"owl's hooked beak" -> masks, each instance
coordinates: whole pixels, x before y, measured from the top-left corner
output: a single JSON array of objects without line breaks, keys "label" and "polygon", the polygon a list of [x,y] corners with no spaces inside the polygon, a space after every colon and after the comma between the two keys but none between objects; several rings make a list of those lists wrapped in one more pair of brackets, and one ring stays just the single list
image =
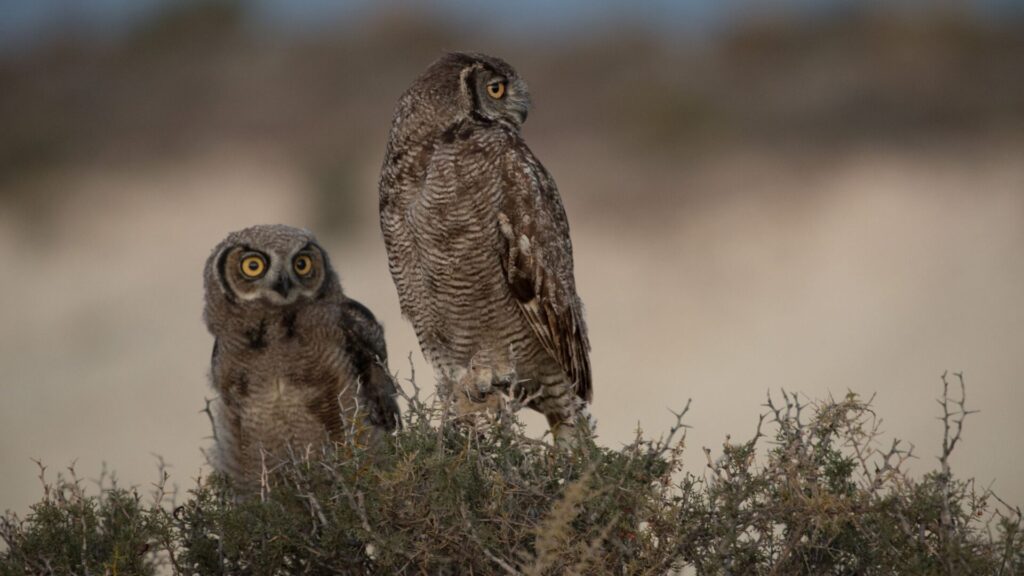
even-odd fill
[{"label": "owl's hooked beak", "polygon": [[282,274],[271,288],[283,298],[287,299],[291,286],[291,282],[289,278],[286,274]]}]

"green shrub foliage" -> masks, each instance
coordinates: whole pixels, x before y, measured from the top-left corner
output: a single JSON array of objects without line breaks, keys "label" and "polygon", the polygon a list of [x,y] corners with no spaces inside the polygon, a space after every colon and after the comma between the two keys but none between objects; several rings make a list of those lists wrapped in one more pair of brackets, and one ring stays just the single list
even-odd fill
[{"label": "green shrub foliage", "polygon": [[403,430],[369,447],[348,441],[292,456],[266,470],[259,493],[240,494],[221,476],[200,477],[187,495],[169,494],[163,466],[151,495],[120,487],[108,478],[90,492],[72,470],[49,482],[42,467],[43,497],[24,518],[8,512],[0,523],[0,575],[51,574],[667,574],[682,572],[713,575],[742,574],[1024,574],[1024,540],[1021,511],[950,473],[949,462],[966,416],[961,378],[958,399],[951,399],[946,378],[940,403],[945,430],[937,470],[915,479],[903,470],[912,452],[897,441],[882,445],[871,403],[852,393],[840,400],[808,401],[784,392],[770,397],[753,438],[743,442],[726,441],[720,450],[707,450],[707,468],[686,471],[680,460],[686,445],[684,409],[668,432],[655,440],[638,431],[634,442],[615,450],[582,438],[574,448],[557,450],[525,435],[513,412],[471,425],[451,420],[438,402],[421,401],[418,389],[407,400]]}]

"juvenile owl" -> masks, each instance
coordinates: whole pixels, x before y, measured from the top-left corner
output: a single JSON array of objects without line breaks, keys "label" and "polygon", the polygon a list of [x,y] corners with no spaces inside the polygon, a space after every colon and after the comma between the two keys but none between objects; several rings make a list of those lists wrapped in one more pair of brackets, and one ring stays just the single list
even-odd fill
[{"label": "juvenile owl", "polygon": [[500,59],[480,54],[451,53],[432,64],[399,99],[390,133],[379,186],[381,226],[403,314],[412,322],[425,356],[433,365],[442,386],[479,401],[494,389],[512,386],[531,400],[529,405],[545,415],[558,441],[571,439],[592,394],[588,336],[574,282],[572,249],[566,215],[554,181],[519,134],[530,107],[527,87],[510,65]]},{"label": "juvenile owl", "polygon": [[[395,387],[387,368],[383,329],[366,307],[344,295],[326,253],[310,232],[282,225],[262,225],[232,233],[214,249],[205,266],[205,322],[215,338],[210,379],[218,395],[213,409],[216,441],[216,466],[244,486],[254,484],[264,466],[269,468],[291,450],[300,455],[308,446],[319,447],[326,441],[339,439],[350,428],[386,432],[397,427],[399,411],[394,399]],[[357,413],[362,422],[352,422]]]}]

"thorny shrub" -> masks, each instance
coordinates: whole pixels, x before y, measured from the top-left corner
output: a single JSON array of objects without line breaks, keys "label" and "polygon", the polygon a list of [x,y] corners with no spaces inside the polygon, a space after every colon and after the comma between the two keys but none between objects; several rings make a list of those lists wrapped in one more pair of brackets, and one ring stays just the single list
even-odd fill
[{"label": "thorny shrub", "polygon": [[904,471],[912,451],[897,440],[883,446],[872,404],[851,393],[839,400],[807,401],[789,393],[769,397],[754,437],[743,443],[726,442],[719,454],[707,449],[706,470],[683,470],[687,405],[666,435],[652,439],[639,432],[629,445],[614,450],[583,439],[571,450],[557,449],[525,435],[512,410],[486,425],[464,426],[449,418],[441,402],[422,398],[418,387],[406,400],[403,430],[370,447],[349,441],[294,456],[266,474],[259,495],[240,495],[219,475],[200,478],[186,496],[169,493],[164,469],[149,498],[104,476],[97,494],[89,494],[73,471],[49,482],[41,465],[43,497],[24,518],[9,512],[0,520],[0,575],[80,574],[666,574],[689,568],[699,574],[1024,574],[1024,535],[1020,510],[952,474],[948,463],[967,417],[960,374],[958,399],[952,399],[946,375],[940,404],[945,427],[938,469],[915,479]]}]

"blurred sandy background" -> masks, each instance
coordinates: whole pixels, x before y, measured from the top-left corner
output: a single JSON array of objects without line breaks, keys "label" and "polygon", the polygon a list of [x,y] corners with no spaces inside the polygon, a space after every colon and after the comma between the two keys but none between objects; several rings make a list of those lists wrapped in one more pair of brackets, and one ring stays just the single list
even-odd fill
[{"label": "blurred sandy background", "polygon": [[[651,434],[668,428],[671,414],[692,397],[689,465],[699,472],[705,445],[716,451],[727,434],[738,440],[751,435],[767,391],[783,388],[817,398],[853,390],[875,399],[886,433],[916,444],[918,472],[933,467],[942,436],[935,399],[944,369],[966,372],[969,406],[982,412],[969,420],[953,466],[1019,505],[1024,496],[1024,12],[996,1],[929,8],[910,2],[888,11],[864,2],[653,3],[639,15],[614,2],[606,9],[571,1],[537,24],[510,8],[451,1],[411,12],[362,2],[339,10],[321,2],[98,2],[93,10],[52,1],[4,5],[0,66],[0,507],[23,511],[40,496],[33,457],[57,470],[75,461],[82,476],[95,477],[105,461],[124,483],[145,485],[156,478],[156,453],[168,460],[174,480],[185,489],[201,468],[209,430],[203,407],[211,340],[202,323],[201,269],[209,251],[228,231],[266,221],[312,227],[327,245],[348,293],[367,304],[385,324],[392,367],[406,378],[410,351],[422,385],[434,385],[410,328],[400,315],[377,224],[377,173],[394,102],[408,83],[445,49],[470,49],[498,54],[516,66],[531,86],[536,106],[524,130],[527,140],[558,181],[572,224],[577,277],[591,331],[600,441],[613,446],[630,438],[638,422]],[[538,16],[544,4],[528,1],[524,11]]]}]

